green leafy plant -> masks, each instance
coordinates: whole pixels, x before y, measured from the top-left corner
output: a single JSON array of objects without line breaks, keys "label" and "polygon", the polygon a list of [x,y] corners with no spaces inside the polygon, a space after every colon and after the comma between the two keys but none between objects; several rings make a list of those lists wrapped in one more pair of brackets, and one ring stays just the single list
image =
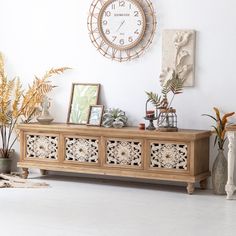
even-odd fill
[{"label": "green leafy plant", "polygon": [[2,158],[9,158],[12,148],[17,139],[17,134],[16,137],[12,137],[16,126],[18,122],[23,122],[27,123],[33,119],[37,114],[37,108],[42,101],[43,97],[55,87],[50,83],[52,82],[48,80],[54,75],[60,74],[70,68],[65,67],[54,69],[53,68],[45,73],[43,77],[39,79],[36,75],[32,85],[29,85],[28,89],[24,91],[22,88],[22,85],[19,78],[8,79],[4,69],[4,62],[2,54],[0,52],[0,135],[2,143],[2,147],[0,151]]},{"label": "green leafy plant", "polygon": [[[183,87],[185,80],[185,79],[179,77],[177,73],[174,71],[172,71],[171,76],[171,78],[166,81],[165,80],[162,84],[162,93],[163,94],[159,95],[156,93],[150,92],[146,92],[148,99],[156,108],[157,109],[166,109],[170,108],[172,103],[175,96],[175,95],[180,94],[183,92]],[[169,100],[168,95],[170,95],[171,93],[172,96],[169,103]]]},{"label": "green leafy plant", "polygon": [[188,75],[192,69],[192,65],[186,63],[186,59],[190,56],[189,51],[183,48],[189,43],[189,40],[192,34],[191,32],[177,32],[174,37],[173,42],[176,52],[174,60],[173,67],[168,67],[161,72],[160,79],[161,86],[162,88],[160,96],[156,93],[150,92],[146,92],[149,101],[158,109],[163,109],[168,110],[171,106],[174,99],[175,95],[183,93],[183,87]]},{"label": "green leafy plant", "polygon": [[125,112],[120,109],[116,108],[109,108],[111,109],[106,109],[103,115],[103,120],[102,125],[106,127],[112,127],[114,122],[117,121],[122,122],[124,127],[127,123],[128,119],[125,113]]},{"label": "green leafy plant", "polygon": [[232,116],[236,113],[234,112],[227,113],[221,117],[220,112],[218,108],[214,107],[213,109],[215,113],[215,116],[214,116],[207,114],[203,114],[203,116],[207,116],[214,120],[216,124],[212,126],[216,134],[216,136],[214,141],[214,145],[215,147],[216,143],[218,144],[218,148],[222,150],[224,146],[226,139],[225,135],[226,131],[225,129],[228,122],[228,117]]}]

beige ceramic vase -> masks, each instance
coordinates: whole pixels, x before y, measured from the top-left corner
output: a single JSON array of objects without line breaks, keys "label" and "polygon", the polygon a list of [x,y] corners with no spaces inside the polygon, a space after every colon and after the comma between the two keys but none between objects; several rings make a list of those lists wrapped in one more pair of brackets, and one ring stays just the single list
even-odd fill
[{"label": "beige ceramic vase", "polygon": [[215,194],[223,195],[226,194],[225,187],[227,180],[227,161],[224,154],[223,149],[219,149],[218,152],[218,154],[214,162],[212,170],[212,180],[213,190]]}]

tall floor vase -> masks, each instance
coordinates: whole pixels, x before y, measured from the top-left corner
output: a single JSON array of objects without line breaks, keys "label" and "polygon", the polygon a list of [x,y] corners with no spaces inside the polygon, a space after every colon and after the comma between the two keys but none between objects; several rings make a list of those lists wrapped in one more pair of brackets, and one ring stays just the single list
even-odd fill
[{"label": "tall floor vase", "polygon": [[225,191],[225,187],[227,180],[227,161],[224,154],[223,149],[219,149],[218,152],[217,156],[214,162],[212,170],[212,180],[213,190],[215,194],[223,195],[227,193]]}]

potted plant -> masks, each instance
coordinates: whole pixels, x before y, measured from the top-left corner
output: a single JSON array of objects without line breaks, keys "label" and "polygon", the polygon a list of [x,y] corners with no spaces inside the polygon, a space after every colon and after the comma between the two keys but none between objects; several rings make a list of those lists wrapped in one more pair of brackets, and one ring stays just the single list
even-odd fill
[{"label": "potted plant", "polygon": [[215,116],[213,116],[208,114],[204,114],[202,115],[207,116],[214,120],[215,124],[216,125],[212,125],[213,128],[216,135],[214,141],[214,147],[217,143],[218,147],[218,153],[212,167],[212,183],[215,194],[225,194],[225,187],[227,180],[227,161],[224,155],[224,146],[226,139],[225,135],[226,131],[225,128],[228,122],[229,117],[234,115],[235,113],[236,112],[231,112],[226,114],[221,117],[220,112],[218,108],[214,107],[213,109],[215,113]]},{"label": "potted plant", "polygon": [[[174,62],[172,66],[171,65],[163,70],[160,76],[160,83],[162,88],[161,95],[151,92],[146,92],[149,101],[154,105],[156,109],[159,113],[157,119],[159,130],[164,131],[176,131],[177,126],[171,129],[173,125],[169,121],[169,117],[172,112],[176,110],[172,108],[172,103],[174,99],[175,95],[183,93],[183,88],[188,75],[192,69],[193,65],[186,63],[185,59],[190,56],[189,51],[183,48],[188,44],[191,37],[193,33],[187,32],[178,32],[173,39],[173,43],[176,50],[175,52],[175,56],[173,60]],[[162,127],[164,129],[160,129]]]},{"label": "potted plant", "polygon": [[13,146],[17,139],[17,133],[14,132],[18,122],[24,122],[26,123],[33,119],[37,114],[37,108],[42,101],[43,97],[55,87],[51,83],[48,79],[54,75],[63,73],[69,67],[64,67],[50,70],[46,72],[42,78],[35,77],[33,84],[29,86],[27,90],[22,90],[22,85],[19,78],[8,79],[4,69],[4,62],[2,54],[0,52],[0,138],[1,142],[0,155],[0,173],[10,173],[11,157],[13,150]]},{"label": "potted plant", "polygon": [[121,128],[125,126],[126,126],[128,119],[125,113],[125,112],[118,108],[109,108],[111,109],[106,109],[103,115],[103,120],[102,124],[103,126],[108,128],[111,127],[117,128]]}]

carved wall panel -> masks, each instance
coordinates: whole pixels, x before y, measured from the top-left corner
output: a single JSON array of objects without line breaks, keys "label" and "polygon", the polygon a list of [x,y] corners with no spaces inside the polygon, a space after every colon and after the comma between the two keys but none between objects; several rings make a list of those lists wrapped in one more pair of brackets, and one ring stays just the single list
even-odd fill
[{"label": "carved wall panel", "polygon": [[167,30],[163,30],[162,43],[162,73],[161,77],[165,77],[166,79],[170,78],[170,73],[171,75],[173,69],[176,73],[178,73],[179,77],[185,79],[184,86],[194,86],[194,82],[195,56],[196,32],[197,31],[191,30],[173,30],[169,29]]},{"label": "carved wall panel", "polygon": [[114,164],[115,165],[137,166],[141,166],[142,162],[142,150],[141,152],[142,147],[142,143],[137,141],[128,141],[114,140],[107,140],[106,145],[106,163],[110,165]]},{"label": "carved wall panel", "polygon": [[26,157],[28,158],[47,159],[57,160],[58,158],[58,138],[57,136],[53,136],[33,135],[26,135]]},{"label": "carved wall panel", "polygon": [[75,138],[67,138],[65,139],[66,145],[66,154],[65,159],[67,160],[79,162],[84,163],[98,163],[99,153],[98,149],[98,145],[99,141],[97,139]]},{"label": "carved wall panel", "polygon": [[179,144],[159,143],[151,143],[150,147],[151,149],[151,158],[150,167],[162,168],[173,169],[187,170],[187,164],[188,160],[187,155],[188,151],[187,149],[187,145],[183,144]]}]

